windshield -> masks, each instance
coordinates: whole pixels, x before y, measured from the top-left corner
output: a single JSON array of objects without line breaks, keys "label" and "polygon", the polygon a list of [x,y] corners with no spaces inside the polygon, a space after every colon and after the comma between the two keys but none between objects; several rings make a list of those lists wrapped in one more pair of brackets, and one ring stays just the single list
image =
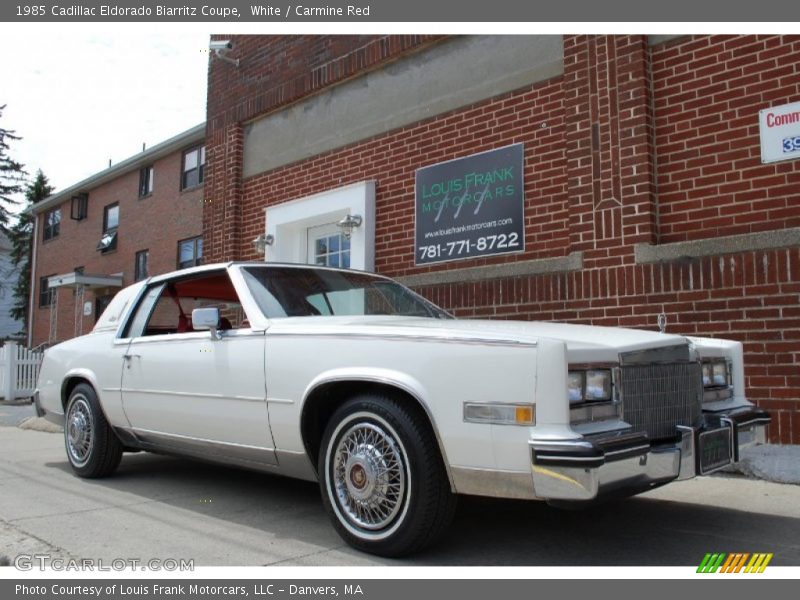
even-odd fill
[{"label": "windshield", "polygon": [[361,272],[285,267],[246,267],[242,271],[250,290],[263,313],[269,318],[278,318],[304,316],[337,316],[396,315],[435,318],[451,318],[449,314],[398,283]]}]

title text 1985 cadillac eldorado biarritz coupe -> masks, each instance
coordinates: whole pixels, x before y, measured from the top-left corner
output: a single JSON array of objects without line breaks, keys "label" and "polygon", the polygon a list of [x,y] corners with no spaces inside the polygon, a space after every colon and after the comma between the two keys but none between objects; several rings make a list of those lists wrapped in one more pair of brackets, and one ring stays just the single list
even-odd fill
[{"label": "title text 1985 cadillac eldorado biarritz coupe", "polygon": [[642,331],[549,323],[458,320],[392,280],[362,272],[296,265],[235,263],[200,267],[151,278],[118,292],[90,334],[56,345],[46,352],[38,383],[36,410],[64,426],[67,458],[79,477],[111,475],[125,450],[145,450],[217,461],[320,482],[322,500],[338,533],[355,548],[392,557],[419,550],[434,541],[449,524],[458,494],[544,500],[557,504],[581,505],[613,494],[632,495],[671,481],[707,474],[736,460],[742,447],[762,439],[769,416],[746,400],[741,343]]}]

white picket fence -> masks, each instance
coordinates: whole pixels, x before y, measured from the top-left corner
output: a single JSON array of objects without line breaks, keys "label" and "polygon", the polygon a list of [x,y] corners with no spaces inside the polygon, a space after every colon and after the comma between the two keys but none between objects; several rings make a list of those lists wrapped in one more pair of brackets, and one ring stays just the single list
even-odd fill
[{"label": "white picket fence", "polygon": [[33,396],[36,387],[37,379],[42,360],[43,353],[32,351],[12,341],[7,341],[0,349],[0,396],[7,401],[19,398],[25,398]]}]

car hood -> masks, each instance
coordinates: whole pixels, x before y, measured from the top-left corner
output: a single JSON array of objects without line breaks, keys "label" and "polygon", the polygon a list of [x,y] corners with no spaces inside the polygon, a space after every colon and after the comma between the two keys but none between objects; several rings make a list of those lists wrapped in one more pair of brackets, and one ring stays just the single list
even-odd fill
[{"label": "car hood", "polygon": [[447,319],[433,319],[392,316],[368,316],[364,317],[307,317],[280,319],[272,322],[271,331],[301,330],[310,334],[340,334],[344,336],[359,335],[393,337],[428,337],[446,340],[461,339],[475,342],[482,341],[520,343],[530,343],[542,338],[565,341],[570,362],[595,362],[616,361],[620,353],[666,346],[686,344],[688,340],[682,336],[643,330],[545,322]]}]

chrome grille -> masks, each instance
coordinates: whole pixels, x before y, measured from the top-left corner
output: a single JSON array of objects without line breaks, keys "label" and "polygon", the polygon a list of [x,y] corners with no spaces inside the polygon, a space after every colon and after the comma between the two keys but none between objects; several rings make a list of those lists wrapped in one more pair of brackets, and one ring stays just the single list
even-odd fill
[{"label": "chrome grille", "polygon": [[624,365],[621,369],[623,419],[630,423],[635,431],[645,431],[651,439],[655,440],[675,436],[677,425],[690,426],[697,426],[701,419],[702,385],[701,368],[698,362]]}]

